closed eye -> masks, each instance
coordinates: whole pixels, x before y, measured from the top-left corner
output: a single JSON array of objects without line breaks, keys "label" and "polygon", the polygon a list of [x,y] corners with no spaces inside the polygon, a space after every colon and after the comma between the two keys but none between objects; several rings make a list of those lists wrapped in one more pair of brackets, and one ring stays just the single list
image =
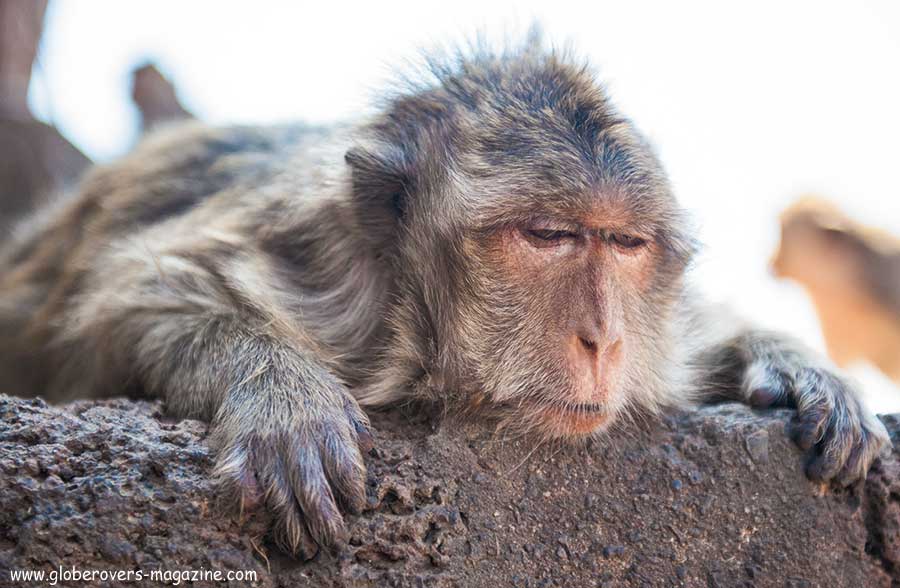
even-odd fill
[{"label": "closed eye", "polygon": [[622,233],[610,233],[608,236],[610,242],[622,248],[629,249],[634,249],[644,245],[647,242],[642,238]]},{"label": "closed eye", "polygon": [[547,242],[554,242],[566,239],[573,239],[577,237],[577,233],[566,230],[542,229],[529,229],[525,232],[535,239]]}]

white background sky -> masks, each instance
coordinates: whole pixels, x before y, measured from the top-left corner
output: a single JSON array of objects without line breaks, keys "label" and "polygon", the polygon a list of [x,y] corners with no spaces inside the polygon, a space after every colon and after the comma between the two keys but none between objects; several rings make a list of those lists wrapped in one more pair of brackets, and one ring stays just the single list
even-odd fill
[{"label": "white background sky", "polygon": [[[695,212],[706,249],[695,274],[712,299],[728,302],[758,323],[791,331],[821,350],[822,342],[814,312],[802,289],[768,276],[767,262],[777,242],[777,213],[801,193],[814,192],[831,198],[856,218],[900,234],[900,148],[900,2],[892,0],[709,2],[634,1],[452,2],[285,2],[52,0],[31,103],[39,116],[58,125],[63,133],[95,160],[108,160],[125,152],[136,138],[137,113],[129,101],[128,71],[140,62],[151,58],[177,83],[183,103],[201,118],[215,123],[305,120],[324,122],[365,114],[372,95],[390,79],[391,72],[420,48],[461,39],[480,29],[499,39],[539,20],[552,43],[571,42],[596,65],[614,99],[656,145],[681,200]],[[873,407],[881,412],[900,411],[900,392],[870,368],[853,370],[868,390]]]}]

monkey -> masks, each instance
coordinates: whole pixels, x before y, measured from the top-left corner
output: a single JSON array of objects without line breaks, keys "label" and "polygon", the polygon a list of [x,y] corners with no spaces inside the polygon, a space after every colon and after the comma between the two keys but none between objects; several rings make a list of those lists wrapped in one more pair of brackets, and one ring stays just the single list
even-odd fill
[{"label": "monkey", "polygon": [[335,126],[209,127],[197,122],[157,131],[122,160],[92,169],[72,198],[34,219],[4,248],[0,281],[0,362],[8,391],[34,390],[53,401],[120,394],[161,399],[172,416],[209,420],[221,494],[273,513],[272,536],[283,549],[306,559],[346,538],[344,516],[366,508],[364,454],[375,442],[365,409],[419,401],[511,434],[573,442],[603,434],[628,418],[708,401],[737,400],[754,406],[796,408],[795,442],[808,453],[807,476],[847,484],[859,479],[889,440],[884,426],[862,405],[855,385],[826,361],[788,336],[753,328],[703,301],[690,282],[690,269],[699,241],[650,143],[611,101],[588,63],[573,53],[533,40],[504,48],[477,47],[429,59],[427,74],[390,93],[372,115]]},{"label": "monkey", "polygon": [[848,217],[832,204],[813,195],[798,199],[782,213],[780,242],[771,262],[771,267],[776,276],[795,280],[805,288],[814,302],[820,321],[829,354],[838,365],[846,366],[861,359],[867,359],[896,382],[900,382],[900,239],[884,232],[866,227]]}]

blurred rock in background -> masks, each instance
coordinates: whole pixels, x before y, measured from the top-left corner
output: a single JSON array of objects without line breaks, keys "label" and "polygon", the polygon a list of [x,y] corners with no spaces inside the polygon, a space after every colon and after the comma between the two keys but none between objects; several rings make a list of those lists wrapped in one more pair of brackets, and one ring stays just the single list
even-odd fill
[{"label": "blurred rock in background", "polygon": [[147,63],[135,69],[132,74],[132,97],[141,114],[141,128],[145,133],[162,123],[194,118],[192,114],[184,108],[178,99],[176,90],[172,83],[164,77],[152,63]]},{"label": "blurred rock in background", "polygon": [[90,162],[87,158],[54,128],[34,119],[28,107],[27,98],[32,69],[40,39],[47,1],[0,0],[0,239],[8,234],[13,222],[59,191],[70,185]]},{"label": "blurred rock in background", "polygon": [[777,276],[797,281],[807,290],[816,308],[830,356],[842,367],[859,361],[868,361],[896,382],[900,383],[900,239],[852,220],[827,201],[814,197],[804,197],[785,210],[781,217],[781,242],[772,261],[772,267]]}]

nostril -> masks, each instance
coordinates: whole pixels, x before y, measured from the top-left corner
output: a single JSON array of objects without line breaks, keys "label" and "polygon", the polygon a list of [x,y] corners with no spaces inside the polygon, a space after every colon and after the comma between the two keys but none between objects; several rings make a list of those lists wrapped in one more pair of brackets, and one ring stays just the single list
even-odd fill
[{"label": "nostril", "polygon": [[597,349],[597,346],[595,342],[584,338],[579,336],[578,338],[583,348],[590,353],[596,353]]}]

